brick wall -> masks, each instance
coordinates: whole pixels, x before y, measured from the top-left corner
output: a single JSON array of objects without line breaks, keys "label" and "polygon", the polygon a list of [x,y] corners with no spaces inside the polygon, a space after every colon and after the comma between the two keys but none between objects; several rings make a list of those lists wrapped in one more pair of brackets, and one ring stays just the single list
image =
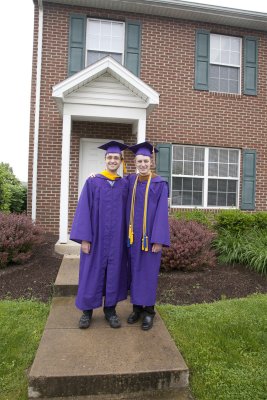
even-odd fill
[{"label": "brick wall", "polygon": [[[54,101],[51,97],[52,87],[67,77],[68,21],[70,13],[84,13],[89,16],[125,20],[125,18],[140,19],[142,23],[142,36],[141,79],[160,93],[160,105],[150,116],[147,123],[147,139],[155,144],[162,142],[170,142],[178,144],[187,144],[257,149],[256,210],[266,210],[267,184],[265,177],[267,173],[266,149],[267,143],[266,95],[267,91],[267,38],[265,33],[241,29],[174,19],[89,9],[44,3],[44,28],[43,51],[42,84],[40,119],[38,171],[37,218],[45,227],[47,231],[57,233],[59,224],[59,205],[62,121]],[[196,29],[208,29],[214,33],[242,36],[253,35],[259,37],[258,96],[217,94],[194,90],[194,71],[195,33]],[[76,201],[78,150],[80,137],[88,137],[88,123],[75,123],[72,135],[70,186],[71,201],[70,208],[70,217],[72,216]],[[31,190],[33,135],[37,32],[38,14],[35,15],[33,66],[32,106],[30,132],[29,181],[29,208],[31,203]],[[122,127],[110,125],[110,133],[120,134]],[[103,125],[94,124],[100,138],[103,133]],[[136,140],[131,135],[128,126],[126,143]]]}]

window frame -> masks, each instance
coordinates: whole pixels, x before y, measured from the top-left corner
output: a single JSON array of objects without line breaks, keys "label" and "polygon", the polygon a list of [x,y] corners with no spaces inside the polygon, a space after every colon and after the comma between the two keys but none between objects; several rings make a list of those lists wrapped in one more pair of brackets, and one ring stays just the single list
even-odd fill
[{"label": "window frame", "polygon": [[[210,70],[211,65],[221,66],[226,67],[239,68],[239,91],[235,93],[231,92],[228,92],[216,91],[208,89],[209,93],[216,93],[234,95],[241,95],[242,93],[242,68],[243,68],[242,64],[243,44],[243,40],[244,38],[240,36],[229,35],[211,32],[210,31],[209,39],[209,43],[210,49],[209,53],[208,68]],[[217,63],[211,62],[211,38],[212,34],[214,36],[218,36],[222,37],[223,36],[227,37],[231,37],[239,39],[240,43],[240,63],[239,67],[236,66],[231,64]],[[210,77],[210,71],[209,73],[209,79]]]},{"label": "window frame", "polygon": [[[99,18],[87,17],[86,20],[86,31],[85,50],[85,68],[93,64],[87,64],[88,52],[90,50],[88,46],[88,27],[90,19],[92,21],[110,22],[110,23],[114,22],[115,23],[122,24],[123,28],[123,35],[122,40],[123,44],[122,61],[121,65],[124,66],[125,60],[125,41],[126,29],[126,25],[125,21],[116,20],[110,19],[105,19]],[[119,54],[121,53],[112,52],[115,54]],[[106,51],[103,51],[103,53],[105,52],[106,54]],[[98,52],[101,53],[101,51]],[[111,52],[110,52],[111,54],[113,53]]]},{"label": "window frame", "polygon": [[[240,205],[240,187],[241,149],[237,148],[224,147],[214,146],[205,146],[189,144],[172,144],[171,157],[171,165],[170,188],[170,208],[189,209],[239,209]],[[190,147],[200,148],[204,149],[204,176],[193,175],[189,175],[173,174],[173,154],[175,146]],[[190,178],[196,178],[203,179],[203,206],[189,205],[172,205],[173,181],[173,177]],[[209,159],[209,149],[226,150],[234,150],[238,151],[238,160],[237,177],[223,177],[215,176],[209,177],[208,173]],[[237,190],[236,194],[237,198],[237,202],[236,206],[208,206],[207,202],[208,200],[208,183],[209,179],[214,179],[233,180],[237,182]]]}]

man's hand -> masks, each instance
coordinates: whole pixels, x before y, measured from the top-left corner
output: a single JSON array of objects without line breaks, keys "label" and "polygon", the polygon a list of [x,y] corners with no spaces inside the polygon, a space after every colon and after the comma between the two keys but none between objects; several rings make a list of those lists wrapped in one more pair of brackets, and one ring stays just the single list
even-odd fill
[{"label": "man's hand", "polygon": [[83,253],[88,254],[90,253],[91,243],[86,241],[82,241],[81,245],[81,249]]},{"label": "man's hand", "polygon": [[93,172],[87,177],[90,178],[94,178],[96,175],[97,174]]},{"label": "man's hand", "polygon": [[161,251],[162,249],[162,244],[156,243],[155,242],[152,246],[152,252],[157,253]]}]

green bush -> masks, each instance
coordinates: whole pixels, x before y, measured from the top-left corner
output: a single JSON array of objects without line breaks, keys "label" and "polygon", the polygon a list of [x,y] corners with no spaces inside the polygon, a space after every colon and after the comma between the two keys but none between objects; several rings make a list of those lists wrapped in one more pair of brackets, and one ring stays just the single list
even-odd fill
[{"label": "green bush", "polygon": [[212,228],[215,222],[215,217],[213,212],[206,212],[202,210],[196,209],[192,209],[194,210],[184,210],[178,211],[175,215],[175,217],[179,220],[191,221],[195,221],[209,228],[209,229]]},{"label": "green bush", "polygon": [[26,206],[27,190],[15,176],[12,169],[9,165],[10,164],[0,163],[0,211],[11,212],[15,212],[20,213],[26,210]]},{"label": "green bush", "polygon": [[215,220],[216,222],[214,227],[218,232],[223,231],[227,231],[233,234],[241,234],[248,231],[254,230],[258,230],[267,229],[267,212],[246,213],[239,210],[223,210],[216,214],[215,215]]}]

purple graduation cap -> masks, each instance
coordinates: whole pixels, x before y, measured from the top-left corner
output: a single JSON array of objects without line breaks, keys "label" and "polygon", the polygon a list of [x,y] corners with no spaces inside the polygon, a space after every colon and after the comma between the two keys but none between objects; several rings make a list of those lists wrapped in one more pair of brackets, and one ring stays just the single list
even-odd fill
[{"label": "purple graduation cap", "polygon": [[112,153],[116,153],[121,154],[121,152],[127,148],[128,148],[128,146],[122,143],[115,141],[110,141],[105,144],[98,147],[99,149],[106,150],[106,154]]},{"label": "purple graduation cap", "polygon": [[157,153],[158,151],[154,146],[149,143],[150,142],[145,141],[145,142],[140,143],[133,146],[130,146],[129,149],[130,150],[136,155],[134,156],[140,155],[152,157],[153,153]]}]

